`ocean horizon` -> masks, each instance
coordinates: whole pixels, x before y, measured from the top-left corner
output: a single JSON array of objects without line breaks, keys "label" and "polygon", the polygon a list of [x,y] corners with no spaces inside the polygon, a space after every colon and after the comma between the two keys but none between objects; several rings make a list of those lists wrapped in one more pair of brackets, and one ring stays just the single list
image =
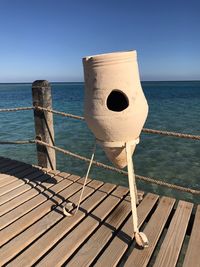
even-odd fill
[{"label": "ocean horizon", "polygon": [[[156,82],[166,82],[164,83],[171,82],[200,82],[200,80],[199,79],[195,79],[187,80],[189,79],[183,80],[174,80],[168,79],[170,80],[141,80],[141,83]],[[63,84],[76,83],[83,83],[84,85],[84,81],[49,81],[50,84],[61,84],[65,83]],[[31,84],[35,81],[28,81],[24,82],[17,81],[13,82],[0,82],[0,85],[13,84]]]},{"label": "ocean horizon", "polygon": [[[200,186],[199,174],[200,174],[200,146],[199,141],[141,133],[140,143],[137,147],[133,157],[135,170],[136,174],[155,178],[182,186],[193,188],[198,190]],[[199,127],[200,101],[200,81],[147,81],[141,82],[145,95],[149,104],[149,114],[144,127],[159,130],[172,131],[197,135],[200,135]],[[54,115],[55,141],[56,145],[89,158],[91,155],[94,142],[94,138],[84,122],[58,116]],[[52,89],[53,109],[83,116],[84,82],[51,82]],[[8,140],[21,140],[34,139],[35,135],[34,128],[33,111],[21,111],[17,112],[0,113],[1,129],[1,141]],[[31,83],[26,82],[24,83],[0,83],[0,108],[32,106],[32,102]],[[26,162],[32,164],[37,164],[37,158],[35,145],[0,145],[0,156],[6,157]],[[79,160],[57,153],[57,169],[76,174],[81,176],[85,175],[87,168],[87,164]],[[158,186],[137,181],[139,188],[143,190],[184,199],[195,202],[199,202],[199,197]],[[92,166],[90,177],[100,180],[128,186],[128,177],[118,174]],[[110,164],[101,148],[97,146],[96,160]]]}]

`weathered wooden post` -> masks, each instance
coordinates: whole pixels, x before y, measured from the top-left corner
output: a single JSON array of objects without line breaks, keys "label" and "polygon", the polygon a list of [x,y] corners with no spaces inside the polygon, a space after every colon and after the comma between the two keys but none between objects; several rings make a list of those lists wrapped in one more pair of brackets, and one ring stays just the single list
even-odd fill
[{"label": "weathered wooden post", "polygon": [[[35,125],[36,139],[43,141],[52,145],[54,145],[54,135],[53,118],[53,114],[49,112],[41,110],[35,109],[34,110],[34,117]],[[33,106],[35,107],[39,106],[45,108],[51,109],[52,107],[51,87],[48,81],[44,80],[37,80],[33,82],[32,87],[32,92]],[[37,148],[38,164],[39,166],[54,169],[56,169],[56,157],[55,150],[51,148],[46,147],[39,144],[36,144]]]}]

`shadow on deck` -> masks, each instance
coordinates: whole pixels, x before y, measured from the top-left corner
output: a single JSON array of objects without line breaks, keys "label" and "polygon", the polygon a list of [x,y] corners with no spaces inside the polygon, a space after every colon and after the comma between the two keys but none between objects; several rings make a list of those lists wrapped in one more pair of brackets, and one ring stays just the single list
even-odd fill
[{"label": "shadow on deck", "polygon": [[89,179],[84,194],[80,209],[75,216],[67,217],[63,215],[62,208],[69,201],[77,204],[83,182],[83,178],[63,172],[44,169],[1,157],[0,162],[0,227],[1,231],[0,246],[0,265],[5,266],[75,266],[174,266],[199,266],[200,262],[200,206],[195,206],[191,203],[182,200],[178,201],[172,198],[149,193],[145,193],[143,198],[138,207],[139,226],[149,239],[150,246],[143,250],[136,247],[132,227],[131,208],[128,188],[95,180]]}]

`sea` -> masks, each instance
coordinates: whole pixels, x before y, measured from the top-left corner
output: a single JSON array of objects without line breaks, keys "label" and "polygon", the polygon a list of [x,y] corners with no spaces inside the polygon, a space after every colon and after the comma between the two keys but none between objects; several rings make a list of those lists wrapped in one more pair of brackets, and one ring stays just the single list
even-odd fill
[{"label": "sea", "polygon": [[[146,176],[182,186],[200,190],[200,141],[142,133],[140,137],[140,142],[137,147],[133,157],[135,173],[139,175]],[[200,81],[146,81],[141,84],[149,105],[149,112],[147,120],[144,127],[154,129],[172,131],[196,135],[200,135]],[[55,143],[60,147],[90,158],[94,144],[94,137],[84,121],[75,120],[54,115]],[[33,111],[6,112],[0,113],[0,141],[26,140],[35,138]],[[51,83],[52,90],[53,108],[56,110],[83,116],[84,84],[79,82],[70,82],[66,83]],[[31,84],[25,83],[15,83],[11,84],[0,84],[0,109],[28,106],[32,106],[32,99]],[[34,144],[24,145],[0,145],[0,156],[7,157],[32,164],[37,164],[37,159],[36,148]],[[162,195],[170,196],[189,201],[200,203],[200,196],[185,193],[137,180],[138,189]],[[57,151],[57,169],[82,176],[86,174],[88,164],[77,159],[62,154]],[[127,176],[115,173],[115,172],[92,166],[90,177],[107,182],[118,184],[124,186],[128,186],[128,181]],[[101,148],[97,146],[95,159],[101,162],[111,165]]]}]

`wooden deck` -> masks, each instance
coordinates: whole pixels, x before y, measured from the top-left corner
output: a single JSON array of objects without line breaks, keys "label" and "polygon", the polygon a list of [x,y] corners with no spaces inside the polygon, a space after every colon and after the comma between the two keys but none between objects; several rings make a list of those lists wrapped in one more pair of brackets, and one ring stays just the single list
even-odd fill
[{"label": "wooden deck", "polygon": [[191,203],[149,193],[145,194],[138,207],[139,225],[148,237],[150,244],[148,248],[142,250],[135,246],[132,229],[131,210],[128,188],[95,180],[90,180],[87,185],[80,210],[74,217],[63,217],[62,207],[68,200],[77,203],[83,181],[83,178],[63,172],[40,169],[27,164],[3,158],[0,159],[0,260],[0,266],[62,266],[97,266],[101,267],[114,266],[165,266],[193,266],[200,266],[200,204],[196,207]]}]

